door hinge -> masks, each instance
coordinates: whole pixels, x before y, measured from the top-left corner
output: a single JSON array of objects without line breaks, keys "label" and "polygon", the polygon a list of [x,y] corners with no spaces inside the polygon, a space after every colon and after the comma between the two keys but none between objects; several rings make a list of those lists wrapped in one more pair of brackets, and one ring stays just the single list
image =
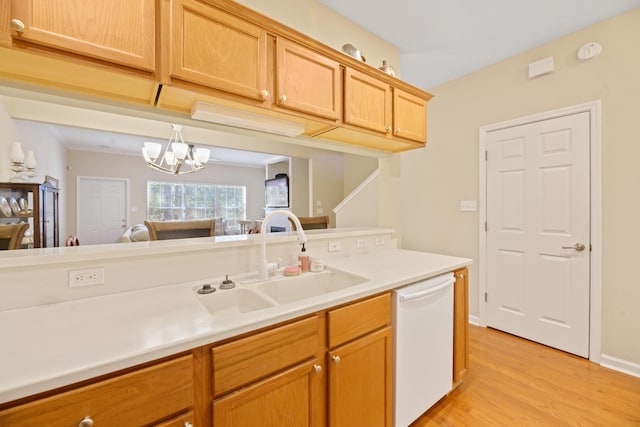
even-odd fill
[{"label": "door hinge", "polygon": [[488,161],[488,150],[485,150],[485,161]]},{"label": "door hinge", "polygon": [[488,230],[488,225],[487,221],[484,222],[484,227],[486,233]]},{"label": "door hinge", "polygon": [[590,242],[589,247],[589,252],[592,252],[592,245]]},{"label": "door hinge", "polygon": [[484,294],[484,301],[487,302],[488,300],[488,295],[486,291]]}]

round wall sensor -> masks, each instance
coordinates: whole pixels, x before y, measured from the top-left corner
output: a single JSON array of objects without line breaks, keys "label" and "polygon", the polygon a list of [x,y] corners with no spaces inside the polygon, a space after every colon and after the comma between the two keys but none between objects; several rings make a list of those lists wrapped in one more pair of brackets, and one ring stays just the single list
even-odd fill
[{"label": "round wall sensor", "polygon": [[602,51],[602,47],[599,43],[593,42],[589,42],[582,46],[577,53],[577,57],[578,61],[583,62],[593,58],[599,56]]}]

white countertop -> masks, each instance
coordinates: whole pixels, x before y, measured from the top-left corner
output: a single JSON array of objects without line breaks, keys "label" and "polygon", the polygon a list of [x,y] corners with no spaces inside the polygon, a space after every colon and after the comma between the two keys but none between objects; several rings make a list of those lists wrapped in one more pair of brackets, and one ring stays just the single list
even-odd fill
[{"label": "white countertop", "polygon": [[[369,278],[368,282],[320,296],[225,318],[213,316],[200,304],[194,290],[205,281],[192,282],[0,312],[0,403],[6,402],[125,368],[224,339],[259,328],[277,323],[390,289],[395,288],[472,264],[470,259],[397,249],[383,252],[325,259],[325,264],[329,267]],[[212,278],[211,283],[219,283],[219,278]]]}]

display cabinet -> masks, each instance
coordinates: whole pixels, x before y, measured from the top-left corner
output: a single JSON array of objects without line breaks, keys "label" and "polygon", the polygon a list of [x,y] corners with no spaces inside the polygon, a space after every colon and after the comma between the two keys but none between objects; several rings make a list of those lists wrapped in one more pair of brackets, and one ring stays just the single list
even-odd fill
[{"label": "display cabinet", "polygon": [[30,226],[25,235],[23,248],[31,247],[40,248],[55,247],[59,246],[59,197],[58,180],[47,175],[43,183],[10,182],[0,183],[0,223],[28,222]]}]

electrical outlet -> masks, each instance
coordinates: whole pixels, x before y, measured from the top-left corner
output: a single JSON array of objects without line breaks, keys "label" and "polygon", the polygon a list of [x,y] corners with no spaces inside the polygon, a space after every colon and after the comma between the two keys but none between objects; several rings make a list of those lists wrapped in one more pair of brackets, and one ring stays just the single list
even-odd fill
[{"label": "electrical outlet", "polygon": [[375,246],[383,246],[384,244],[384,238],[382,237],[376,237],[375,240]]},{"label": "electrical outlet", "polygon": [[367,240],[365,239],[357,239],[356,244],[356,248],[366,248],[367,246]]},{"label": "electrical outlet", "polygon": [[341,243],[339,242],[328,242],[328,252],[334,252],[341,251]]},{"label": "electrical outlet", "polygon": [[69,287],[79,287],[86,286],[99,285],[104,284],[104,268],[92,268],[94,269],[74,270],[69,271]]}]

